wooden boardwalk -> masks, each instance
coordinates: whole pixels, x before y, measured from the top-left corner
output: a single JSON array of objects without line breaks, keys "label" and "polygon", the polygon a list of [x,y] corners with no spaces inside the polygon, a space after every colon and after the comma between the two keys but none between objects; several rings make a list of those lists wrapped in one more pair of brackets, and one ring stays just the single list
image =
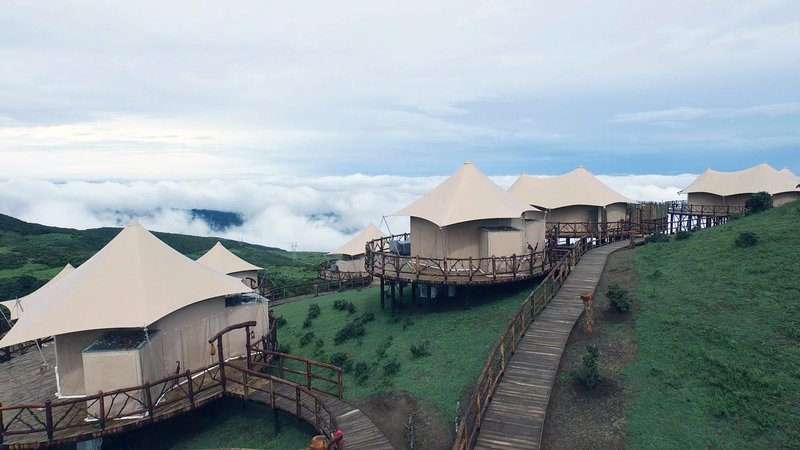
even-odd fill
[{"label": "wooden boardwalk", "polygon": [[[190,411],[225,396],[245,399],[241,372],[229,369],[229,382],[225,391],[219,386],[218,366],[192,380],[196,393],[191,403],[184,389],[171,389],[164,398],[169,403],[168,407],[160,408],[153,417],[109,420],[103,430],[96,422],[84,422],[88,414],[86,402],[75,403],[71,406],[57,406],[53,408],[53,416],[61,427],[54,432],[53,441],[49,443],[45,431],[30,431],[29,426],[39,430],[45,422],[45,412],[40,408],[30,408],[23,410],[19,416],[9,413],[2,415],[3,429],[8,432],[28,430],[25,434],[6,434],[0,442],[0,449],[45,447],[53,443],[88,439],[128,431]],[[53,367],[55,345],[51,344],[43,349],[42,355],[36,350],[14,357],[11,361],[0,364],[0,403],[5,406],[23,403],[38,404],[55,399],[56,384]],[[388,439],[365,413],[332,395],[318,391],[314,391],[325,403],[343,432],[346,448],[358,450],[363,449],[389,450],[393,448]],[[269,392],[272,388],[277,393],[275,407],[290,414],[297,414],[296,391],[287,385],[275,383],[274,387],[269,380],[250,377],[248,381],[249,394],[247,400],[271,406]],[[315,426],[314,412],[317,407],[309,396],[302,395],[301,418]],[[50,365],[41,370],[43,356]],[[243,366],[245,360],[237,360],[233,364]],[[271,422],[271,417],[264,417],[265,424]]]},{"label": "wooden boardwalk", "polygon": [[608,254],[629,245],[629,241],[621,241],[590,250],[585,254],[551,302],[532,324],[518,345],[511,359],[483,418],[475,449],[538,449],[549,399],[565,345],[576,321],[583,311],[583,304],[579,297],[581,293],[594,291],[602,273]]}]

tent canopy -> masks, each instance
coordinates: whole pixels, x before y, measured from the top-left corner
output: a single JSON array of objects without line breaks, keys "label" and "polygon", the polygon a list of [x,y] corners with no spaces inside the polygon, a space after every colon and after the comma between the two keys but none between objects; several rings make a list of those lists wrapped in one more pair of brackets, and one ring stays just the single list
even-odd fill
[{"label": "tent canopy", "polygon": [[523,201],[539,208],[554,209],[569,206],[582,205],[604,207],[616,203],[633,203],[630,199],[612,189],[598,179],[591,172],[581,167],[563,175],[554,177],[535,177],[522,173],[508,191]]},{"label": "tent canopy", "polygon": [[330,255],[340,254],[344,255],[353,256],[359,255],[365,253],[365,246],[367,242],[387,236],[381,232],[377,226],[371,223],[353,238],[346,243],[328,253]]},{"label": "tent canopy", "polygon": [[786,192],[797,192],[797,178],[775,169],[766,163],[762,163],[753,167],[739,171],[729,172],[721,172],[707,169],[693,182],[679,193],[683,194],[700,193],[708,193],[721,196],[727,196],[765,191],[773,195]]},{"label": "tent canopy", "polygon": [[[23,303],[26,299],[32,295],[33,293],[18,299],[4,301],[0,303],[7,307],[11,312],[10,320],[18,319],[24,311],[25,306]],[[69,274],[76,269],[69,263],[67,263],[62,270],[40,288],[41,289]]]},{"label": "tent canopy", "polygon": [[211,249],[199,258],[197,260],[198,263],[222,273],[229,274],[240,272],[261,270],[262,268],[254,265],[246,261],[234,254],[218,241]]},{"label": "tent canopy", "polygon": [[465,162],[456,172],[427,194],[404,208],[392,214],[394,216],[408,216],[422,218],[442,227],[454,224],[476,220],[508,218],[521,218],[525,212],[538,210],[513,196],[495,183],[469,162]]},{"label": "tent canopy", "polygon": [[134,221],[126,227],[102,249],[70,274],[41,288],[26,298],[24,314],[0,343],[2,347],[52,335],[58,335],[87,330],[144,327],[181,308],[211,298],[251,291],[237,278],[226,275],[195,262],[171,248]]}]

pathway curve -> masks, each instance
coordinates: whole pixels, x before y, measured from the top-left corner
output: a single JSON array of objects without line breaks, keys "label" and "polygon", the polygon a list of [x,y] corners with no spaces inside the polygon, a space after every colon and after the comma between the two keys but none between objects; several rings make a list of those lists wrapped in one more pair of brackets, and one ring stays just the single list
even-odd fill
[{"label": "pathway curve", "polygon": [[605,266],[607,256],[614,251],[628,246],[630,241],[621,241],[596,248],[584,254],[552,301],[535,320],[519,343],[505,370],[481,423],[481,427],[475,449],[539,449],[544,421],[551,392],[564,348],[575,323],[583,311],[583,305],[579,297],[581,293],[594,291]]}]

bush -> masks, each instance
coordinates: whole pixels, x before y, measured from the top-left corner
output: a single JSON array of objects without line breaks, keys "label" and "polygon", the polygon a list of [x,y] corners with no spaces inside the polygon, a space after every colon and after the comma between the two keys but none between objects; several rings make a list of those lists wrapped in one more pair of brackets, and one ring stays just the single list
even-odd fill
[{"label": "bush", "polygon": [[384,358],[386,355],[386,353],[391,346],[393,342],[393,338],[392,336],[388,336],[382,344],[378,346],[379,347],[375,350],[379,360]]},{"label": "bush", "polygon": [[370,322],[374,320],[375,316],[373,312],[366,312],[359,316],[356,320],[360,321],[362,324],[365,323]]},{"label": "bush", "polygon": [[650,243],[660,243],[669,242],[670,240],[669,236],[665,234],[656,233],[649,236],[645,239],[645,242]]},{"label": "bush", "polygon": [[279,328],[287,324],[287,320],[282,316],[278,316],[276,319],[275,324],[276,328]]},{"label": "bush", "polygon": [[582,356],[582,363],[576,374],[576,379],[589,388],[595,387],[601,379],[599,364],[599,351],[597,347],[591,344],[587,346],[586,352]]},{"label": "bush", "polygon": [[365,384],[369,378],[370,374],[370,368],[365,362],[359,362],[354,364],[352,369],[352,373],[358,384],[361,385]]},{"label": "bush", "polygon": [[756,245],[759,241],[759,236],[754,232],[748,231],[739,233],[735,241],[737,247],[751,247]]},{"label": "bush", "polygon": [[349,357],[346,353],[342,352],[337,352],[330,356],[330,364],[341,368],[344,370],[348,364],[352,367],[352,363]]},{"label": "bush", "polygon": [[313,321],[310,318],[306,317],[308,318],[304,319],[302,326],[302,328],[309,328],[313,325]]},{"label": "bush", "polygon": [[399,371],[401,366],[400,362],[395,358],[388,362],[383,366],[383,370],[384,376],[389,377],[396,375]]},{"label": "bush", "polygon": [[680,231],[675,235],[676,240],[684,240],[690,238],[692,235],[692,233],[687,231]]},{"label": "bush", "polygon": [[308,332],[301,336],[299,343],[300,347],[304,347],[308,345],[313,339],[315,336],[313,332]]},{"label": "bush", "polygon": [[366,331],[364,325],[359,320],[355,320],[344,325],[340,330],[338,330],[333,342],[337,345],[342,343],[350,339],[360,338],[360,337],[364,336]]},{"label": "bush", "polygon": [[628,290],[623,288],[616,283],[611,285],[610,285],[605,294],[609,300],[612,307],[617,311],[623,313],[628,312],[631,308],[631,300],[629,296]]},{"label": "bush", "polygon": [[431,355],[429,348],[429,341],[425,341],[424,343],[418,346],[412,345],[411,344],[410,351],[413,359],[416,359]]},{"label": "bush", "polygon": [[766,210],[772,207],[772,196],[768,193],[763,191],[756,193],[752,194],[750,198],[745,202],[745,206],[747,214],[758,213]]},{"label": "bush", "polygon": [[309,305],[307,316],[308,319],[314,319],[318,317],[321,313],[321,309],[317,303],[312,303],[314,304]]},{"label": "bush", "polygon": [[354,304],[352,302],[342,299],[338,299],[334,301],[333,306],[335,310],[346,311],[350,314],[355,313],[356,309]]}]

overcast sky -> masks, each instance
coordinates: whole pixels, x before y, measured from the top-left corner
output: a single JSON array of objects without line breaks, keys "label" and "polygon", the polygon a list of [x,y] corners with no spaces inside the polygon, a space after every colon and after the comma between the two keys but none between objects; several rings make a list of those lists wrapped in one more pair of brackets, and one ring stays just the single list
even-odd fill
[{"label": "overcast sky", "polygon": [[47,224],[76,227],[118,225],[133,215],[155,230],[211,234],[183,210],[202,207],[243,213],[247,223],[227,236],[284,247],[297,240],[303,249],[330,249],[370,221],[377,221],[431,188],[469,159],[505,187],[521,172],[554,176],[583,165],[632,199],[669,200],[704,169],[739,170],[764,161],[800,173],[800,7],[798,0],[482,2],[456,1],[343,2],[191,1],[80,2],[4,0],[0,6],[0,212]]},{"label": "overcast sky", "polygon": [[97,179],[168,179],[290,174],[303,175],[447,175],[468,159],[490,174],[560,174],[583,164],[598,175],[699,173],[707,167],[735,171],[763,161],[800,172],[800,3],[794,0],[485,2],[457,1],[342,2],[190,1],[81,2],[4,0],[0,12],[0,178]]}]

